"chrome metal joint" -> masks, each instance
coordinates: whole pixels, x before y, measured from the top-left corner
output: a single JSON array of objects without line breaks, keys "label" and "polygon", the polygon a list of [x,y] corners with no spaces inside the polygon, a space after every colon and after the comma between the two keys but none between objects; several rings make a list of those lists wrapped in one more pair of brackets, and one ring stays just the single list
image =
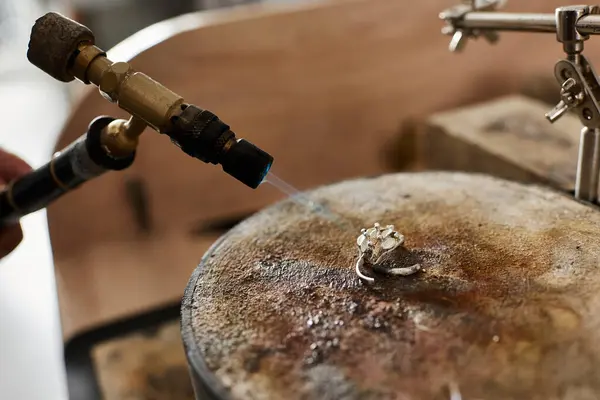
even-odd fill
[{"label": "chrome metal joint", "polygon": [[574,5],[572,6],[566,6],[557,8],[555,12],[556,24],[556,33],[557,41],[563,44],[564,51],[573,61],[578,62],[577,57],[583,50],[584,42],[589,39],[589,35],[580,33],[577,28],[578,21],[583,17],[593,13],[597,7],[584,5]]}]

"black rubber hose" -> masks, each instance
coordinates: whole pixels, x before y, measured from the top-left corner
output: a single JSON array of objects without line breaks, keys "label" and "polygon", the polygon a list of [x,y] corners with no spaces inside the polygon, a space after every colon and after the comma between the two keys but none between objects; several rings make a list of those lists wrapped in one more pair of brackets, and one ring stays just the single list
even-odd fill
[{"label": "black rubber hose", "polygon": [[65,194],[89,180],[99,176],[110,170],[121,170],[130,166],[134,162],[135,152],[124,158],[117,159],[110,156],[101,144],[101,131],[115,118],[107,117],[98,117],[90,125],[87,133],[75,141],[53,158],[50,162],[9,184],[0,194],[0,226],[18,221],[21,217],[44,208]]}]

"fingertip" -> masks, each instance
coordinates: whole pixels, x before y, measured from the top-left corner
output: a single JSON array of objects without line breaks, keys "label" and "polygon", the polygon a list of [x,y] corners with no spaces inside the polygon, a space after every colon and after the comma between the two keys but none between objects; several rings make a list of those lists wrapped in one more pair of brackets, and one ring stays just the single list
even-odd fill
[{"label": "fingertip", "polygon": [[23,232],[21,227],[19,224],[6,227],[0,229],[0,258],[1,258],[7,255],[11,252],[20,244],[23,239]]},{"label": "fingertip", "polygon": [[31,166],[21,158],[15,155],[4,150],[0,149],[0,180],[7,182],[9,182],[24,175],[28,173],[32,170]]}]

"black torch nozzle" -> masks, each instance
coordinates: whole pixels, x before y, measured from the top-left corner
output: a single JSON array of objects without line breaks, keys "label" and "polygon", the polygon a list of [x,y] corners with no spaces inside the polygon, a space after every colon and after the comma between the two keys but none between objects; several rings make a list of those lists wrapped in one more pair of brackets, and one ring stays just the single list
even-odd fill
[{"label": "black torch nozzle", "polygon": [[209,111],[201,109],[193,105],[183,104],[181,108],[181,113],[171,118],[171,127],[166,133],[176,145],[187,154],[207,163],[220,164],[224,171],[251,188],[256,189],[263,181],[271,167],[274,159],[271,155],[244,139],[237,139],[235,133],[231,131],[230,127]]}]

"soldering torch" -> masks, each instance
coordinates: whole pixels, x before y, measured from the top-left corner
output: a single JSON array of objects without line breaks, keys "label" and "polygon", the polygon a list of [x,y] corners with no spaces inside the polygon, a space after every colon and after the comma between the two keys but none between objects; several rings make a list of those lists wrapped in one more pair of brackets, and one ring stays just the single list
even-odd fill
[{"label": "soldering torch", "polygon": [[0,225],[13,222],[25,215],[46,207],[52,202],[85,182],[111,170],[119,171],[127,168],[133,163],[140,134],[148,127],[167,136],[185,153],[206,163],[220,164],[223,170],[251,188],[257,188],[268,172],[273,162],[273,157],[244,139],[238,139],[230,127],[211,112],[185,102],[183,98],[141,72],[137,72],[127,62],[113,62],[107,58],[106,53],[95,45],[94,35],[88,28],[58,13],[48,13],[37,20],[32,28],[27,56],[31,63],[59,81],[70,82],[76,79],[84,83],[97,86],[102,96],[130,114],[129,120],[116,119],[108,116],[100,116],[91,122],[86,133],[54,156],[48,163],[16,181],[10,182],[0,194]]}]

